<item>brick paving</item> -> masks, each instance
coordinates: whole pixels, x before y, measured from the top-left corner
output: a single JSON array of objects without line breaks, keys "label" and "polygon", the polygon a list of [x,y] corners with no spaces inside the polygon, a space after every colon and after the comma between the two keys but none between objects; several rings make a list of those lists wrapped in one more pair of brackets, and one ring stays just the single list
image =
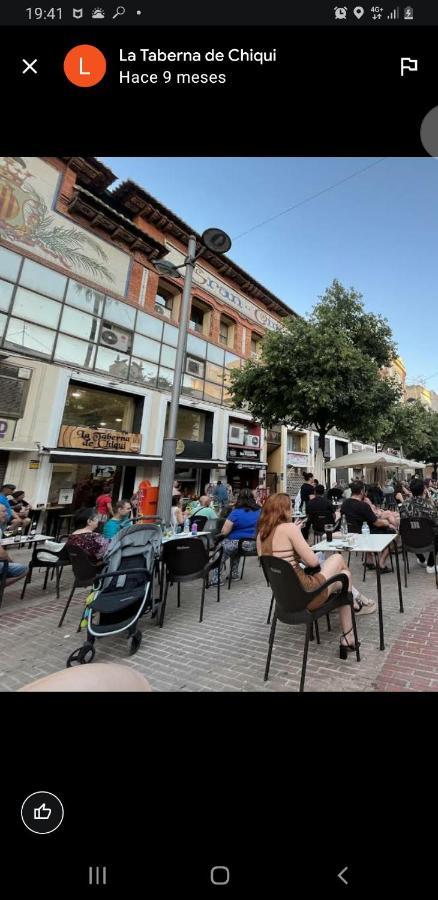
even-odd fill
[{"label": "brick paving", "polygon": [[[269,682],[263,683],[269,628],[266,622],[270,596],[256,560],[248,559],[243,580],[221,590],[221,602],[217,605],[215,591],[207,590],[204,622],[199,624],[200,582],[182,586],[182,607],[177,609],[175,588],[170,588],[164,628],[160,629],[148,617],[142,620],[143,641],[135,657],[127,657],[125,636],[97,641],[96,660],[103,662],[122,662],[143,672],[154,691],[284,692],[298,690],[304,636],[302,628],[278,624]],[[377,614],[358,618],[358,625],[361,642],[361,662],[357,663],[353,654],[345,663],[338,658],[339,631],[337,616],[332,615],[332,632],[327,632],[324,619],[320,624],[321,644],[312,643],[309,650],[306,691],[438,691],[438,594],[434,579],[412,561],[407,590],[403,589],[405,613],[400,615],[395,574],[382,577],[386,651],[379,651]],[[75,633],[86,591],[78,591],[62,628],[56,627],[71,585],[71,573],[66,568],[61,585],[61,599],[57,602],[53,581],[42,591],[44,573],[35,572],[24,601],[19,600],[20,584],[7,589],[0,613],[0,691],[13,691],[35,679],[64,668],[68,654],[83,642],[85,635]],[[376,598],[375,573],[367,573],[366,595]],[[353,582],[361,589],[361,567],[352,557]],[[27,559],[27,550],[12,554],[17,562]]]}]

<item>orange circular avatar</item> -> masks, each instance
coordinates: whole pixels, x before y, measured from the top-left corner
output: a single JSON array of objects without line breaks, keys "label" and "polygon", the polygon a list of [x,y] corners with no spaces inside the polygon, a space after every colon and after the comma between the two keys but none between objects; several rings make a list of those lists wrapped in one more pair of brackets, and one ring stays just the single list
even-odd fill
[{"label": "orange circular avatar", "polygon": [[68,80],[76,86],[86,88],[91,87],[99,83],[103,78],[106,72],[106,59],[102,52],[97,48],[91,45],[84,44],[76,46],[69,51],[64,60],[64,72]]}]

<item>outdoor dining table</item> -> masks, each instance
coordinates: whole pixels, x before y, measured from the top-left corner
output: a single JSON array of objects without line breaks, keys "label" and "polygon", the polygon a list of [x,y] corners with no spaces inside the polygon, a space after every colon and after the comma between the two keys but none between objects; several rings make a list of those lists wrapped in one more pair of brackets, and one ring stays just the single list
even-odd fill
[{"label": "outdoor dining table", "polygon": [[[391,543],[397,539],[397,533],[392,534],[349,534],[344,537],[330,541],[324,540],[317,544],[317,552],[338,552],[342,550],[358,553],[373,554],[376,570],[379,627],[380,639],[380,650],[385,650],[384,639],[382,595],[381,578],[379,564],[379,556]],[[398,553],[396,549],[395,556],[400,612],[404,613]],[[352,539],[351,544],[348,539]]]},{"label": "outdoor dining table", "polygon": [[35,544],[53,540],[53,536],[50,536],[41,534],[37,534],[32,536],[28,535],[22,536],[17,540],[12,536],[1,539],[0,543],[4,548],[13,547],[17,549],[21,549],[28,545],[35,545]]}]

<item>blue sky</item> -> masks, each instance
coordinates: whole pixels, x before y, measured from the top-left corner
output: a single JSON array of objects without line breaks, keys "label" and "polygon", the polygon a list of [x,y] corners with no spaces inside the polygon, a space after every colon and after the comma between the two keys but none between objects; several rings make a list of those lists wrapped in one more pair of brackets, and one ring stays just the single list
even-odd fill
[{"label": "blue sky", "polygon": [[427,386],[438,391],[438,302],[438,161],[433,158],[389,158],[245,236],[236,237],[249,228],[364,168],[378,158],[255,158],[101,157],[120,180],[132,178],[200,232],[213,225],[223,228],[234,240],[229,256],[300,314],[306,314],[334,277],[363,293],[366,309],[387,316],[408,371],[408,383],[424,376]]}]

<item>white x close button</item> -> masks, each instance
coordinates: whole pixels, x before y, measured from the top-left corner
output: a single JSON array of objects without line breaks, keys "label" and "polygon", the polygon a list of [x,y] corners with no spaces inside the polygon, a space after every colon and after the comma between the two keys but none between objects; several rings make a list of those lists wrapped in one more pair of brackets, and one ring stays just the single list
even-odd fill
[{"label": "white x close button", "polygon": [[35,66],[38,61],[37,57],[31,62],[27,61],[24,57],[21,61],[25,64],[25,68],[22,70],[22,74],[27,74],[25,73],[31,72],[34,74],[38,74],[38,72]]}]

